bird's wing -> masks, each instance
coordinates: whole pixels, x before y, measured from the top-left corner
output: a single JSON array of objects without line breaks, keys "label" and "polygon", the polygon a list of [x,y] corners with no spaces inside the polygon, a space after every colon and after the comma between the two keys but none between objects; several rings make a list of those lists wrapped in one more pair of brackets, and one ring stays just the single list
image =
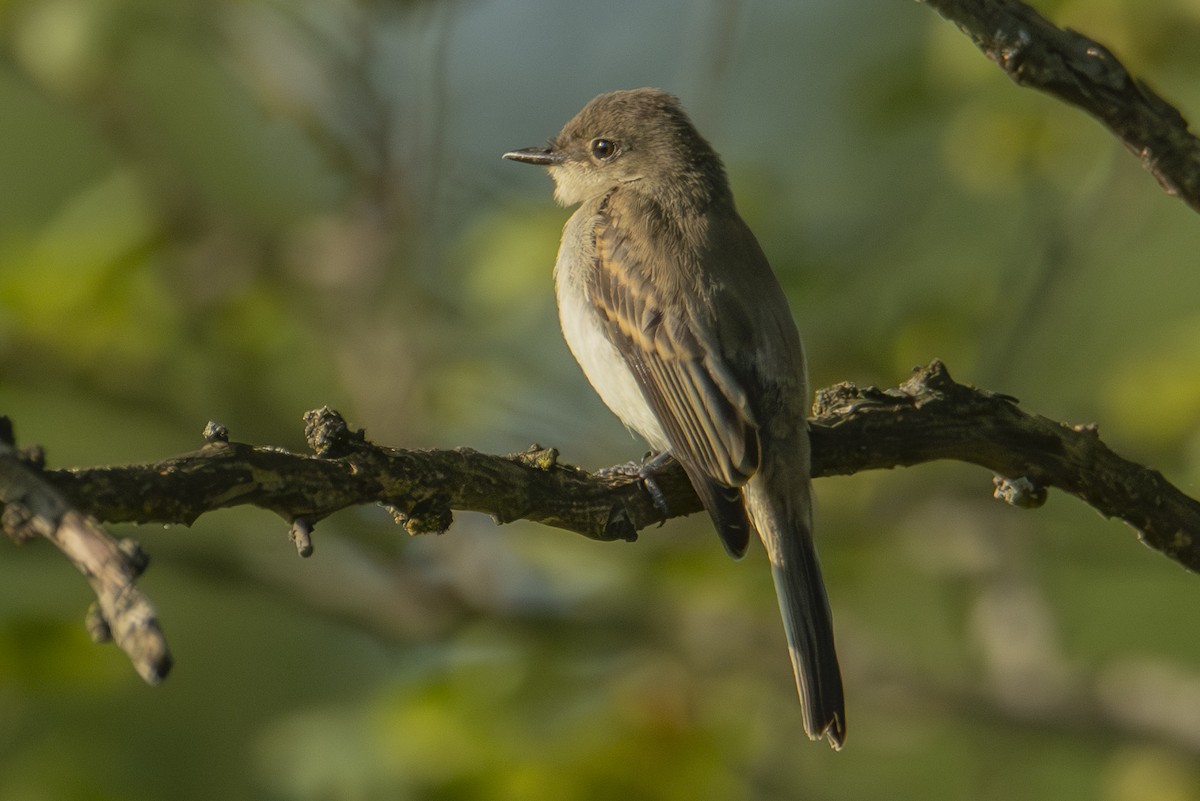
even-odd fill
[{"label": "bird's wing", "polygon": [[657,240],[643,221],[602,207],[594,227],[596,264],[589,287],[589,295],[607,335],[625,359],[667,437],[672,455],[680,462],[713,520],[728,551],[737,557],[745,553],[751,529],[741,498],[740,488],[758,470],[760,459],[759,431],[745,390],[717,341],[718,325],[704,313],[708,307],[681,290],[678,280],[686,266],[673,248],[647,245]]}]

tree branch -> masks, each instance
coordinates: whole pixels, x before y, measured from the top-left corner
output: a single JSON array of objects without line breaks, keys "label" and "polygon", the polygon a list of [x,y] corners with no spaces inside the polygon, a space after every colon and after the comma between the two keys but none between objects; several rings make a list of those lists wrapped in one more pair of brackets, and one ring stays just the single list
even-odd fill
[{"label": "tree branch", "polygon": [[1162,474],[1118,456],[1101,441],[1096,424],[1070,426],[1020,410],[1016,398],[957,384],[939,360],[917,370],[899,389],[883,391],[843,384],[817,392],[812,432],[814,476],[843,475],[873,469],[907,466],[940,459],[951,459],[983,466],[997,475],[995,496],[1013,505],[1034,508],[1043,504],[1047,488],[1055,487],[1081,499],[1105,516],[1126,521],[1146,544],[1193,571],[1200,572],[1200,504],[1166,481]]},{"label": "tree branch", "polygon": [[20,453],[13,446],[11,423],[0,417],[0,526],[17,544],[37,535],[48,539],[68,558],[87,579],[98,599],[88,611],[88,630],[95,642],[113,640],[129,657],[138,673],[150,684],[157,684],[170,670],[171,658],[158,623],[154,607],[135,585],[134,580],[146,568],[147,558],[132,540],[115,540],[106,533],[96,520],[72,507],[41,471],[40,452]]},{"label": "tree branch", "polygon": [[[158,681],[170,664],[151,606],[132,584],[143,562],[135,548],[114,542],[94,521],[189,524],[206,511],[251,504],[275,512],[291,525],[291,536],[302,556],[311,553],[313,524],[340,509],[368,503],[386,503],[409,533],[443,532],[451,525],[453,509],[490,513],[499,523],[525,518],[603,541],[636,539],[639,530],[664,520],[638,478],[590,473],[558,462],[555,449],[537,447],[507,456],[486,455],[469,449],[414,451],[375,446],[331,410],[306,413],[306,435],[312,455],[230,442],[223,428],[210,424],[201,450],[145,465],[43,471],[19,461],[12,445],[0,445],[0,496],[5,530],[19,542],[33,533],[52,539],[88,577],[98,598],[100,618],[148,681]],[[1075,495],[1108,517],[1118,517],[1135,528],[1143,542],[1194,571],[1200,571],[1200,505],[1167,482],[1161,474],[1119,457],[1101,442],[1095,425],[1069,426],[1021,411],[1014,398],[957,384],[937,360],[894,390],[842,384],[818,391],[811,427],[814,476],[842,475],[950,458],[976,464],[997,473],[995,496],[1019,506],[1039,507],[1051,486]],[[672,463],[657,480],[674,517],[702,509],[682,469]]]},{"label": "tree branch", "polygon": [[1168,194],[1179,197],[1195,211],[1200,211],[1200,140],[1193,136],[1183,115],[1138,78],[1133,77],[1107,48],[1082,34],[1055,26],[1030,7],[1017,0],[920,0],[954,23],[1017,84],[1038,89],[1082,110],[1099,120],[1132,151]]}]

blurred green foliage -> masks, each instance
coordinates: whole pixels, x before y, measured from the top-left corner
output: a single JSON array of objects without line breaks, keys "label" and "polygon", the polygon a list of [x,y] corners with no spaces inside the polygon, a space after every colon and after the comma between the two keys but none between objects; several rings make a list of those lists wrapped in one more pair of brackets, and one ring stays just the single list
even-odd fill
[{"label": "blurred green foliage", "polygon": [[[45,445],[53,466],[150,460],[196,447],[205,421],[218,419],[241,441],[300,447],[302,412],[329,403],[382,443],[512,451],[539,440],[588,468],[629,460],[642,450],[593,396],[558,335],[549,276],[562,220],[545,176],[499,161],[501,151],[542,141],[599,90],[657,84],[678,92],[728,163],[739,203],[784,282],[809,348],[813,383],[896,384],[913,366],[941,356],[958,379],[1019,396],[1029,409],[1070,422],[1096,421],[1112,445],[1194,491],[1200,482],[1200,222],[1086,116],[1010,84],[955,29],[918,4],[676,2],[572,7],[530,1],[7,0],[0,3],[0,409],[14,418],[21,442]],[[682,799],[1200,799],[1200,583],[1079,503],[1057,495],[1036,514],[998,507],[982,470],[930,465],[818,482],[818,532],[846,675],[851,733],[843,754],[804,740],[769,576],[760,552],[731,564],[701,517],[647,532],[636,546],[591,543],[550,529],[461,515],[447,537],[403,541],[381,510],[350,510],[318,526],[314,559],[296,561],[281,522],[253,509],[208,515],[190,529],[131,529],[155,559],[142,584],[157,604],[178,664],[163,687],[145,688],[116,649],[89,645],[82,626],[87,586],[45,542],[0,551],[0,798],[7,799]],[[1200,8],[1194,0],[1039,3],[1049,17],[1094,36],[1193,118],[1200,116]]]}]

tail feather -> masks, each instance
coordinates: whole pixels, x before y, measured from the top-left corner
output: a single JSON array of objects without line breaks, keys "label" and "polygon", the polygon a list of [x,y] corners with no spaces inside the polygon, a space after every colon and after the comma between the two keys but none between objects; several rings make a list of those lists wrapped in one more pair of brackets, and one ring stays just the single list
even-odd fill
[{"label": "tail feather", "polygon": [[846,728],[842,681],[834,641],[831,614],[812,537],[810,485],[806,480],[799,498],[792,493],[780,493],[769,475],[758,474],[745,488],[747,510],[768,554],[804,715],[806,732],[812,740],[826,738],[834,749],[840,749],[844,741]]}]

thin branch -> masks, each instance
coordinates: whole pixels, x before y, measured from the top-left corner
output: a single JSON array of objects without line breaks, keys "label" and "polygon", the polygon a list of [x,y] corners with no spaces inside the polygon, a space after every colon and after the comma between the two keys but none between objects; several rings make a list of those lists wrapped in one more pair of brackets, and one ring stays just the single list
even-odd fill
[{"label": "thin branch", "polygon": [[[306,414],[306,433],[313,455],[226,441],[223,430],[198,451],[147,465],[47,471],[44,476],[80,507],[108,522],[192,523],[199,515],[220,508],[251,504],[277,512],[290,525],[299,518],[314,523],[341,509],[370,502],[389,505],[410,533],[443,532],[451,525],[453,509],[487,513],[501,523],[524,518],[600,540],[635,540],[638,531],[664,519],[638,480],[622,476],[598,475],[558,462],[557,450],[539,447],[502,457],[468,449],[411,451],[378,446],[367,441],[362,431],[352,431],[337,413],[326,409]],[[818,392],[812,427],[814,476],[845,475],[948,458],[980,465],[1001,476],[997,496],[1022,507],[1041,505],[1047,488],[1056,487],[1083,500],[1106,516],[1120,518],[1135,528],[1148,545],[1200,573],[1200,505],[1167,482],[1160,473],[1121,458],[1103,444],[1094,425],[1070,426],[1021,411],[1014,398],[957,384],[937,360],[894,390],[841,384]],[[673,464],[657,479],[674,517],[702,509],[682,470]]]},{"label": "thin branch", "polygon": [[137,671],[147,683],[156,684],[165,677],[171,666],[171,658],[153,606],[133,582],[146,566],[147,558],[132,540],[115,540],[105,532],[93,517],[83,514],[71,505],[40,470],[39,458],[18,452],[11,442],[11,426],[6,419],[0,418],[0,506],[3,510],[0,523],[10,538],[19,543],[35,536],[44,537],[61,550],[87,579],[97,599],[88,613],[88,630],[95,641],[112,640],[127,654]]},{"label": "thin branch", "polygon": [[[90,580],[99,602],[99,618],[150,683],[163,677],[170,661],[151,606],[132,584],[144,563],[134,545],[114,542],[94,521],[189,524],[203,513],[250,504],[277,512],[287,523],[300,555],[312,553],[313,524],[339,510],[361,504],[384,503],[410,534],[446,531],[455,509],[489,513],[500,523],[525,518],[603,541],[636,539],[638,531],[664,519],[638,478],[590,473],[558,462],[557,450],[539,447],[502,457],[468,449],[411,451],[374,445],[330,409],[306,413],[306,435],[312,455],[231,442],[222,426],[208,425],[205,445],[197,451],[145,465],[44,471],[21,461],[12,445],[0,445],[0,496],[5,530],[18,541],[35,533],[53,540]],[[814,476],[829,476],[950,459],[977,464],[996,473],[996,496],[1017,506],[1038,507],[1052,486],[1078,497],[1105,515],[1122,519],[1137,530],[1142,541],[1192,570],[1200,573],[1200,505],[1167,482],[1160,473],[1121,458],[1101,442],[1095,425],[1070,426],[1021,411],[1014,398],[957,384],[937,360],[897,388],[886,390],[842,384],[819,391],[811,424]],[[656,479],[674,518],[702,508],[681,468],[672,463]]]},{"label": "thin branch", "polygon": [[1016,0],[920,0],[954,23],[1017,84],[1037,89],[1083,110],[1100,121],[1132,151],[1168,194],[1178,196],[1195,211],[1200,211],[1200,142],[1191,132],[1183,115],[1144,83],[1131,75],[1106,47],[1079,33],[1055,26],[1030,7]]},{"label": "thin branch", "polygon": [[1100,440],[1097,425],[1089,424],[1071,426],[1022,411],[1014,398],[955,383],[939,360],[919,370],[897,390],[860,389],[847,383],[818,392],[812,432],[814,475],[850,474],[865,470],[913,465],[940,459],[964,461],[987,468],[998,475],[996,497],[1018,506],[1035,507],[1045,501],[1045,490],[1054,487],[1079,498],[1106,517],[1121,519],[1135,529],[1143,542],[1193,571],[1200,572],[1200,504],[1169,483],[1161,473],[1118,456]]}]

